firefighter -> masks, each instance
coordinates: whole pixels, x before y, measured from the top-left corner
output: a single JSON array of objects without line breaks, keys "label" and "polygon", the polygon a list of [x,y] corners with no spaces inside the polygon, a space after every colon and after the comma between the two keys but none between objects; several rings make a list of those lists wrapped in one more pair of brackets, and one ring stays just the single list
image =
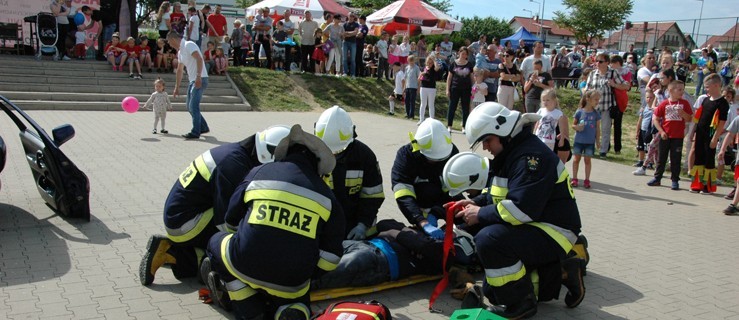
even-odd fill
[{"label": "firefighter", "polygon": [[448,158],[460,152],[451,140],[451,136],[444,125],[436,119],[429,118],[420,124],[415,134],[410,133],[411,143],[403,146],[397,151],[391,174],[392,186],[395,199],[402,213],[410,223],[423,229],[425,233],[436,239],[443,239],[443,231],[439,229],[436,220],[444,218],[443,204],[451,200],[441,181],[441,172]]},{"label": "firefighter", "polygon": [[324,179],[333,191],[345,214],[346,226],[345,238],[351,240],[360,240],[365,239],[368,228],[374,224],[380,207],[384,200],[384,193],[381,174],[375,154],[367,145],[356,139],[355,127],[348,113],[337,105],[324,111],[319,118],[315,125],[315,135],[323,140],[336,157],[336,168]]},{"label": "firefighter", "polygon": [[149,285],[153,282],[156,271],[163,265],[171,265],[174,276],[178,279],[196,276],[208,239],[222,227],[226,210],[231,196],[236,187],[251,169],[261,164],[272,162],[274,148],[289,132],[289,126],[272,126],[239,142],[227,144],[206,151],[189,164],[176,181],[167,198],[164,210],[164,222],[167,235],[153,235],[149,240],[146,252],[140,264],[139,274],[142,285]]},{"label": "firefighter", "polygon": [[577,240],[581,225],[578,209],[564,164],[532,132],[531,127],[540,117],[535,114],[523,114],[493,102],[486,102],[473,110],[469,117],[466,128],[466,136],[473,149],[479,145],[494,155],[491,165],[494,176],[491,181],[489,192],[459,203],[465,206],[457,215],[471,225],[479,225],[481,229],[474,238],[481,263],[485,269],[484,294],[493,305],[487,310],[507,318],[523,318],[533,316],[537,310],[537,301],[530,271],[536,269],[538,274],[538,301],[547,301],[558,297],[561,285],[565,285],[569,291],[565,297],[567,307],[575,307],[582,301],[585,291],[582,279],[584,266],[584,259],[565,259]]},{"label": "firefighter", "polygon": [[215,301],[225,308],[232,308],[238,318],[253,319],[310,319],[309,299],[310,279],[336,268],[342,254],[342,242],[344,234],[344,217],[341,207],[321,177],[331,172],[336,164],[332,153],[320,139],[304,131],[296,124],[275,151],[275,161],[253,169],[238,186],[231,199],[225,220],[229,228],[235,228],[235,233],[218,232],[210,240],[207,250],[206,264],[211,270],[207,277],[207,285]]}]

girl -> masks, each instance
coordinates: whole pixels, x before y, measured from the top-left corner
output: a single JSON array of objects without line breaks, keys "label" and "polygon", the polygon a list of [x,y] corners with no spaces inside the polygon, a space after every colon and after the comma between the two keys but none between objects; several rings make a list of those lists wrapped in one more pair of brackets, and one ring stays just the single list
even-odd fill
[{"label": "girl", "polygon": [[168,32],[172,30],[170,18],[170,1],[163,1],[159,8],[158,13],[157,11],[156,21],[158,24],[159,38],[166,38]]},{"label": "girl", "polygon": [[167,68],[170,58],[168,53],[166,53],[166,47],[167,45],[163,37],[157,40],[157,50],[156,61],[157,73],[161,73],[162,71],[167,72]]},{"label": "girl", "polygon": [[397,47],[400,50],[396,50],[396,52],[398,56],[398,60],[401,64],[401,68],[405,68],[408,63],[408,58],[410,54],[411,48],[409,42],[409,38],[408,36],[404,36],[401,44]]},{"label": "girl", "polygon": [[566,137],[569,136],[567,119],[559,108],[555,89],[547,89],[542,92],[541,99],[541,108],[536,112],[542,117],[536,124],[534,130],[536,134],[550,149],[562,152],[564,157],[563,162],[566,162],[570,150],[564,150]]},{"label": "girl", "polygon": [[391,42],[388,48],[388,64],[392,66],[395,62],[400,62],[399,58],[400,52],[400,48],[398,44],[398,39],[397,35],[393,35],[391,39]]},{"label": "girl", "polygon": [[[125,49],[128,56],[127,60],[129,65],[129,78],[136,79],[142,79],[141,70],[141,66],[139,57],[140,51],[139,47],[135,45],[135,39],[132,37],[128,37],[127,44],[124,49]],[[138,74],[134,75],[133,70],[134,66],[135,66]]]},{"label": "girl", "polygon": [[215,63],[214,59],[215,55],[215,44],[211,41],[210,40],[207,44],[207,50],[203,52],[203,57],[206,67],[208,74],[213,74],[215,71]]},{"label": "girl", "polygon": [[173,111],[172,105],[167,94],[164,90],[165,88],[164,80],[158,79],[154,81],[155,91],[146,102],[143,108],[149,110],[153,110],[155,116],[153,134],[157,134],[157,124],[161,118],[161,133],[167,134],[168,132],[165,128],[166,111]]},{"label": "girl", "polygon": [[425,67],[422,73],[420,74],[419,79],[421,83],[420,94],[421,98],[420,113],[420,119],[418,123],[420,125],[425,119],[425,110],[428,105],[429,112],[429,118],[435,118],[435,108],[436,86],[437,80],[441,78],[442,72],[439,60],[431,58],[425,60]]},{"label": "girl", "polygon": [[224,52],[223,48],[219,48],[217,49],[216,50],[216,54],[214,58],[215,64],[216,74],[219,75],[225,75],[228,67],[228,61],[224,54]]},{"label": "girl", "polygon": [[581,98],[585,92],[585,88],[587,85],[587,80],[592,70],[591,68],[585,68],[582,73],[579,81],[578,88],[580,92]]},{"label": "girl", "polygon": [[127,59],[127,55],[126,51],[122,45],[121,45],[119,36],[115,33],[112,37],[112,41],[107,44],[104,51],[109,63],[112,65],[113,71],[123,71],[123,66]]},{"label": "girl", "polygon": [[[240,28],[241,28],[242,39],[241,44],[241,53],[242,65],[247,66],[247,61],[248,55],[252,48],[253,40],[252,35],[246,29],[246,25],[242,24]],[[258,55],[258,51],[256,54]]]},{"label": "girl", "polygon": [[144,65],[148,67],[148,72],[151,73],[152,71],[152,61],[150,52],[150,49],[148,45],[148,38],[144,36],[140,38],[139,53],[139,59],[142,65]]},{"label": "girl", "polygon": [[485,96],[487,93],[488,88],[487,84],[483,82],[484,78],[484,70],[476,68],[474,70],[474,79],[475,81],[472,87],[472,109],[473,109],[485,101]]},{"label": "girl", "polygon": [[462,112],[462,133],[465,133],[465,126],[470,110],[470,93],[472,89],[473,78],[474,62],[468,60],[469,50],[463,46],[458,51],[458,58],[452,61],[447,78],[447,85],[446,94],[449,98],[449,105],[447,113],[447,129],[451,135],[452,130],[452,126],[458,104],[461,102],[460,108]]},{"label": "girl", "polygon": [[580,101],[579,107],[574,116],[574,121],[572,126],[576,133],[573,147],[574,159],[572,167],[573,174],[573,178],[571,182],[571,187],[578,187],[579,183],[577,179],[580,159],[584,156],[585,170],[585,179],[583,184],[585,188],[590,188],[591,159],[595,152],[595,148],[600,146],[599,138],[600,132],[600,114],[594,110],[600,100],[601,94],[596,89],[591,89],[586,91]]},{"label": "girl", "polygon": [[315,43],[314,50],[311,57],[315,62],[315,74],[318,76],[322,76],[322,70],[324,69],[325,57],[325,53],[323,49],[322,36],[323,34],[320,28],[315,31],[314,35]]}]

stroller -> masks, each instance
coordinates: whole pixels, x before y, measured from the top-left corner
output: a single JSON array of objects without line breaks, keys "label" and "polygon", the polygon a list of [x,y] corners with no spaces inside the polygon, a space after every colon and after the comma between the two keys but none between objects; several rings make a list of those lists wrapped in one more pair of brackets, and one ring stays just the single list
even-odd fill
[{"label": "stroller", "polygon": [[56,19],[51,13],[45,12],[41,12],[37,14],[36,33],[37,34],[39,47],[35,59],[40,60],[43,54],[53,55],[53,60],[58,60],[61,53],[57,49],[56,44],[59,38],[59,34]]}]

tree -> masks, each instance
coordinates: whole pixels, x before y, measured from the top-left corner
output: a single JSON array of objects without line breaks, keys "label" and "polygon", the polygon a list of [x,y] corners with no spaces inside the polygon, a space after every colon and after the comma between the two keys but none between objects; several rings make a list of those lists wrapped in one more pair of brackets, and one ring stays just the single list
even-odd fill
[{"label": "tree", "polygon": [[562,0],[563,5],[567,8],[568,12],[556,11],[554,21],[559,26],[571,30],[574,34],[578,42],[587,44],[589,46],[593,40],[602,39],[606,31],[616,29],[622,26],[626,18],[632,13],[633,5],[633,0]]},{"label": "tree", "polygon": [[459,34],[462,39],[469,39],[473,41],[477,40],[480,35],[486,35],[488,38],[488,42],[491,42],[493,36],[500,39],[510,36],[513,32],[510,26],[506,20],[492,17],[488,17],[482,18],[475,16],[471,18],[461,18],[461,20],[463,27]]},{"label": "tree", "polygon": [[[351,0],[351,6],[360,9],[359,14],[364,15],[369,15],[382,8],[394,2],[393,0]],[[450,0],[422,0],[439,10],[443,12],[448,13],[451,9],[453,5]]]},{"label": "tree", "polygon": [[259,0],[236,0],[235,3],[237,7],[244,8],[244,9],[249,7],[261,1]]}]

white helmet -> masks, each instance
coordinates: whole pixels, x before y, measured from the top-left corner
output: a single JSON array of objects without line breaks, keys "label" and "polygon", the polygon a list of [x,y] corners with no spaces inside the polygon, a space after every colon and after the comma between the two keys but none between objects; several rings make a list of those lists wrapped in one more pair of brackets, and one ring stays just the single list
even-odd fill
[{"label": "white helmet", "polygon": [[422,123],[421,123],[415,134],[411,136],[413,147],[413,151],[419,151],[428,159],[436,161],[443,160],[449,157],[453,149],[452,139],[449,133],[443,124],[439,120],[428,118]]},{"label": "white helmet", "polygon": [[255,133],[255,144],[258,160],[262,163],[269,163],[274,161],[274,151],[279,142],[290,133],[290,127],[283,125],[276,125],[270,127],[263,131]]},{"label": "white helmet", "polygon": [[455,196],[467,190],[471,189],[480,190],[484,189],[487,183],[489,171],[489,162],[488,158],[482,156],[472,152],[462,152],[452,157],[446,164],[443,170],[442,175],[443,182],[449,190],[449,196]]},{"label": "white helmet", "polygon": [[504,138],[509,136],[513,137],[520,133],[523,127],[528,124],[536,122],[542,117],[534,113],[526,113],[522,115],[520,112],[511,110],[502,105],[495,102],[485,102],[476,107],[470,114],[467,121],[465,130],[467,139],[470,144],[473,151],[477,146],[486,136],[492,134]]},{"label": "white helmet", "polygon": [[338,106],[333,106],[322,113],[315,125],[315,135],[324,141],[334,154],[338,154],[347,148],[350,143],[354,141],[354,126],[352,121],[347,112]]}]

